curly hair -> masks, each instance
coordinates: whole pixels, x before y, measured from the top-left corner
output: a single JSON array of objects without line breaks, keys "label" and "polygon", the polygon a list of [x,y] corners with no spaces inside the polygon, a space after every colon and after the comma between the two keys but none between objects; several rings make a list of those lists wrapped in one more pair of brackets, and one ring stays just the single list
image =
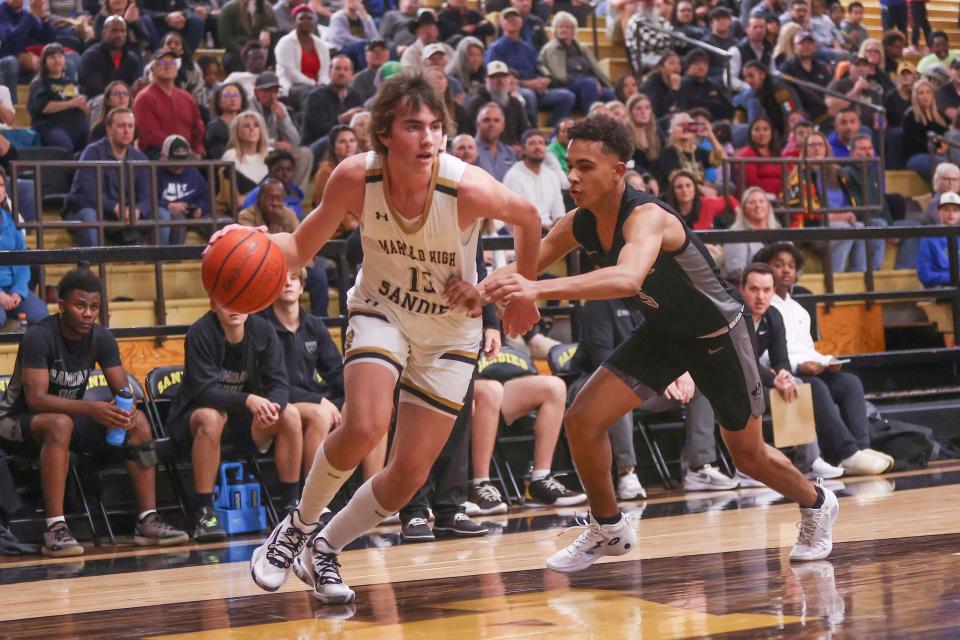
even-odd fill
[{"label": "curly hair", "polygon": [[404,112],[417,112],[426,105],[441,121],[444,132],[455,130],[444,99],[420,71],[403,71],[382,82],[374,100],[371,110],[370,132],[373,146],[376,152],[385,156],[388,150],[380,138],[389,135],[392,124],[396,117]]},{"label": "curly hair", "polygon": [[789,253],[793,257],[798,271],[802,270],[805,262],[802,252],[793,243],[787,242],[775,242],[760,249],[752,258],[752,262],[757,263],[769,264],[775,259],[777,255],[784,252]]},{"label": "curly hair", "polygon": [[622,162],[626,162],[633,157],[634,147],[631,137],[625,126],[609,116],[598,114],[586,118],[576,123],[569,129],[568,134],[570,141],[578,139],[586,141],[597,141],[602,143],[603,152],[615,156]]}]

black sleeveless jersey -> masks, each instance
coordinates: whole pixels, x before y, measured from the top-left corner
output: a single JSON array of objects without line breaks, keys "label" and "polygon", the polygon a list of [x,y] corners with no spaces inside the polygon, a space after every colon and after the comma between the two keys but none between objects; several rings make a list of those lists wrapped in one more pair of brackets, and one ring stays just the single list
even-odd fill
[{"label": "black sleeveless jersey", "polygon": [[686,240],[678,251],[670,252],[661,250],[647,276],[640,293],[624,300],[627,305],[642,312],[648,325],[678,338],[694,338],[712,334],[734,323],[741,314],[743,306],[738,291],[723,279],[703,243],[690,232],[679,213],[661,201],[626,184],[622,198],[610,251],[603,250],[598,234],[595,214],[588,209],[580,208],[576,211],[573,226],[574,236],[586,252],[589,261],[598,268],[615,265],[624,246],[623,225],[635,208],[648,203],[654,203],[678,219],[683,225]]}]

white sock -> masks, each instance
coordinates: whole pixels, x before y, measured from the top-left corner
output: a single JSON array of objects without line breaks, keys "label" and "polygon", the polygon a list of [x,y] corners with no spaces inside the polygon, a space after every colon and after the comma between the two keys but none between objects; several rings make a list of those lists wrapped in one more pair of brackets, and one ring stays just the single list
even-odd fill
[{"label": "white sock", "polygon": [[156,512],[156,509],[148,509],[138,515],[138,522],[142,522],[149,514]]},{"label": "white sock", "polygon": [[341,487],[350,477],[355,469],[341,470],[335,468],[327,461],[322,445],[317,451],[313,464],[305,481],[302,495],[297,507],[301,518],[304,523],[317,523],[322,510],[327,507]]},{"label": "white sock", "polygon": [[323,538],[331,549],[338,553],[348,544],[358,537],[376,526],[393,513],[381,506],[373,492],[371,478],[360,487],[345,507],[339,511],[320,533],[318,537]]},{"label": "white sock", "polygon": [[61,515],[62,516],[57,516],[49,518],[46,518],[46,528],[48,529],[54,524],[58,522],[65,522],[65,517]]},{"label": "white sock", "polygon": [[547,477],[550,473],[550,468],[546,469],[533,469],[531,473],[531,480],[534,481],[541,480]]},{"label": "white sock", "polygon": [[491,481],[489,477],[477,477],[479,478],[474,478],[472,482],[473,482],[474,485],[479,485],[483,483]]}]

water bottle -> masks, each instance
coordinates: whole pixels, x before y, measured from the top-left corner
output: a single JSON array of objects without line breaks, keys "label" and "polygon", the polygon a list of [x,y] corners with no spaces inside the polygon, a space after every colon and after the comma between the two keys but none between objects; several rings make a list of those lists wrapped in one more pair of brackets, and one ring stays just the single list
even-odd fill
[{"label": "water bottle", "polygon": [[[129,388],[125,387],[115,396],[114,401],[115,406],[129,413],[133,409],[134,403],[133,395]],[[126,431],[122,428],[113,428],[107,430],[107,443],[113,446],[120,446],[125,442]]]},{"label": "water bottle", "polygon": [[20,313],[18,316],[18,326],[20,332],[25,333],[28,327],[28,321],[26,313]]}]

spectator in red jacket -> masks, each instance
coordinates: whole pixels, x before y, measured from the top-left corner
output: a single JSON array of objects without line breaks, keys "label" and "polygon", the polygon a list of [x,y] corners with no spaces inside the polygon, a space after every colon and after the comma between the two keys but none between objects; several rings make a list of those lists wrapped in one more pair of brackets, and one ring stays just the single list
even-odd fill
[{"label": "spectator in red jacket", "polygon": [[139,143],[140,150],[152,158],[158,158],[164,141],[168,136],[176,134],[182,136],[189,141],[193,153],[199,158],[205,157],[204,140],[204,127],[197,103],[191,94],[174,86],[178,71],[177,65],[178,55],[170,49],[160,49],[155,56],[152,67],[153,75],[153,82],[137,94],[133,108],[140,134]]},{"label": "spectator in red jacket", "polygon": [[[762,116],[754,120],[750,125],[748,135],[748,144],[735,155],[740,158],[776,158],[781,156],[781,148],[773,129],[772,122],[766,117]],[[783,173],[783,165],[771,163],[748,163],[743,166],[743,188],[759,187],[769,194],[779,197],[783,189],[782,177]]]}]

